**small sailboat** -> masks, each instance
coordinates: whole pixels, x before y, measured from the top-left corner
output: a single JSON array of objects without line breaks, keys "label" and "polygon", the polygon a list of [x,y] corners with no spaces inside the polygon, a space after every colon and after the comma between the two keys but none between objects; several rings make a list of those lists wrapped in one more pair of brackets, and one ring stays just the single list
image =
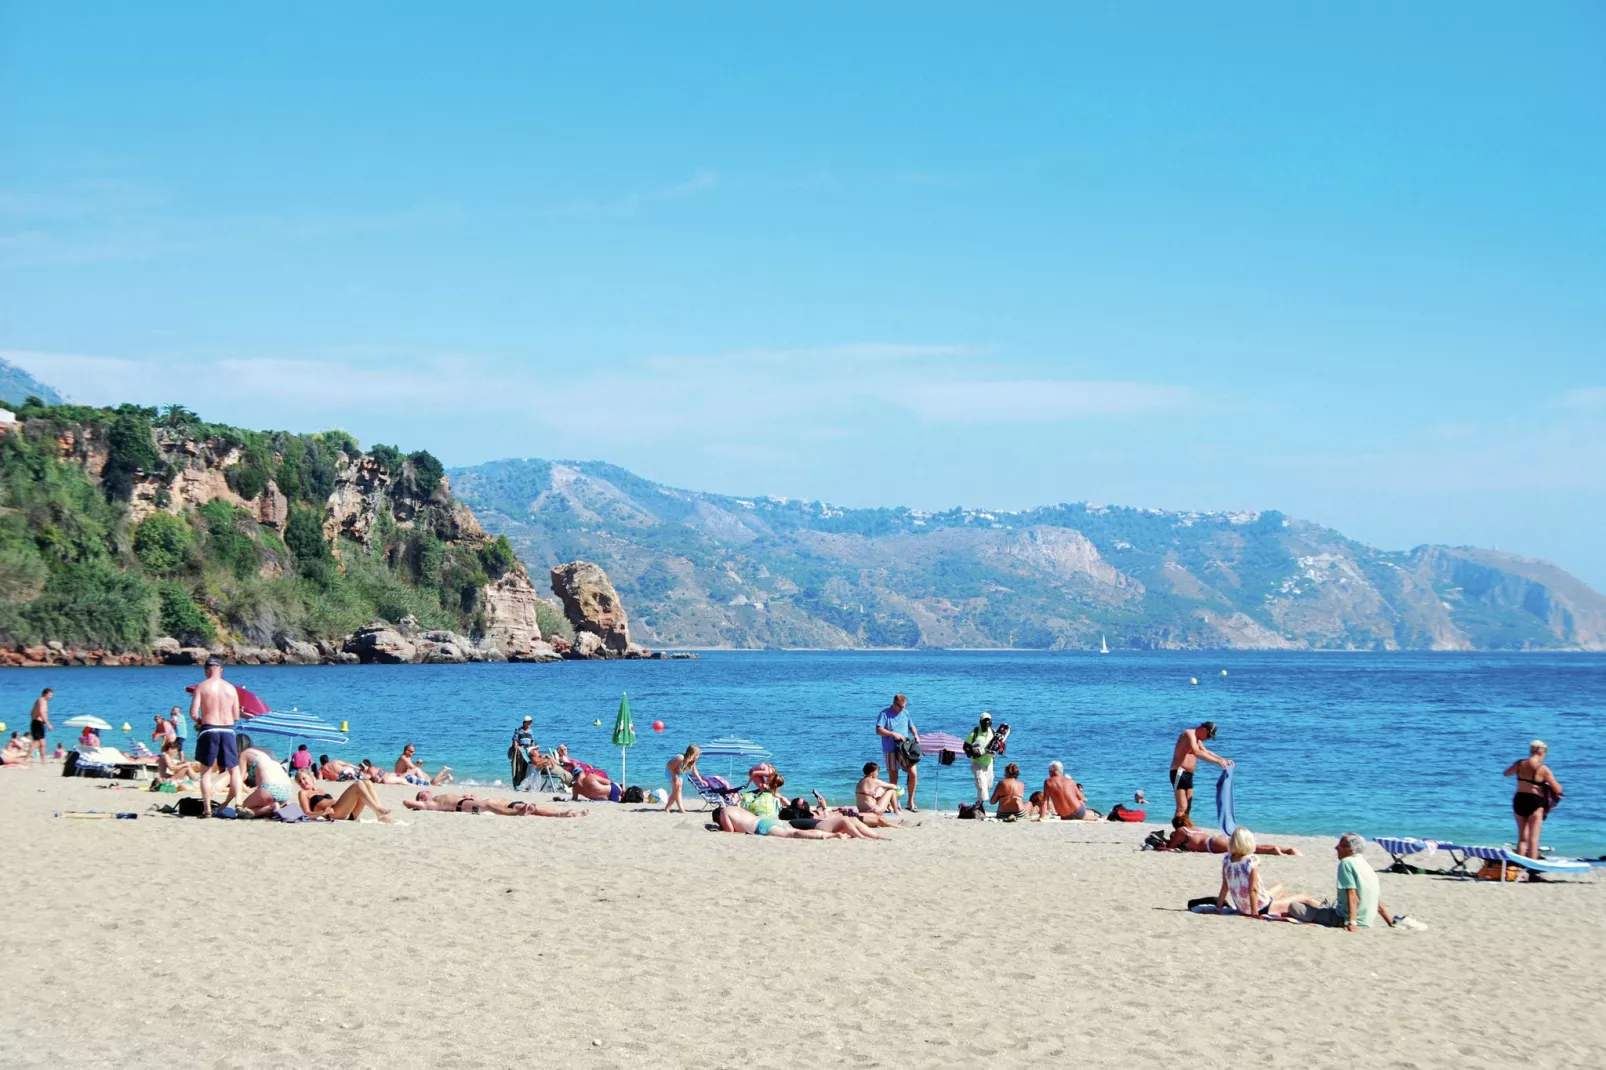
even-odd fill
[{"label": "small sailboat", "polygon": [[1108,654],[1110,651],[1103,633],[1101,633],[1101,654]]}]

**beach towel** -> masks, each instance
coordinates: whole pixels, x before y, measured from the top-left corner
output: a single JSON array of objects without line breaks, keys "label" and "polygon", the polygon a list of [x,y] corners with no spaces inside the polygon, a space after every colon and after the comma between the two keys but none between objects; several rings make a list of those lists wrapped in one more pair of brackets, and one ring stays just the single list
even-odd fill
[{"label": "beach towel", "polygon": [[1233,765],[1223,766],[1216,788],[1216,801],[1219,826],[1225,835],[1231,837],[1237,826],[1234,815],[1233,786]]}]

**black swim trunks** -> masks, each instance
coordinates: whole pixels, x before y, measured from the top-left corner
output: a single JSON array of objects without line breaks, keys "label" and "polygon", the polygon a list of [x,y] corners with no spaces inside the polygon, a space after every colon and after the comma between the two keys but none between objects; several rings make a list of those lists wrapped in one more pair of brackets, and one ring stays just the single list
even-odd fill
[{"label": "black swim trunks", "polygon": [[1535,793],[1520,792],[1514,794],[1512,802],[1514,814],[1518,817],[1525,818],[1542,809],[1544,802],[1543,797]]},{"label": "black swim trunks", "polygon": [[1170,773],[1170,779],[1174,790],[1192,790],[1194,786],[1194,770],[1173,769]]},{"label": "black swim trunks", "polygon": [[46,740],[46,729],[43,720],[33,719],[30,724],[30,737],[34,740]]},{"label": "black swim trunks", "polygon": [[209,725],[203,727],[196,741],[195,750],[195,759],[205,768],[217,768],[224,771],[239,763],[235,731],[230,727]]}]

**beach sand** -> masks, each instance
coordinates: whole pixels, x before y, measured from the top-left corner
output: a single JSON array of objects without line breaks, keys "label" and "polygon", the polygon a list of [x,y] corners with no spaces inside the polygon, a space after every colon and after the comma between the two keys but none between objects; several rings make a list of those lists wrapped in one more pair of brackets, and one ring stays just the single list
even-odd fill
[{"label": "beach sand", "polygon": [[[0,772],[0,825],[7,848],[0,885],[9,916],[0,982],[0,1063],[8,1067],[302,1066],[511,1067],[539,1062],[594,1067],[953,1067],[1055,1065],[1107,1067],[1606,1066],[1606,882],[1501,885],[1383,873],[1383,900],[1428,924],[1426,931],[1342,931],[1188,914],[1184,901],[1216,892],[1219,858],[1140,852],[1141,825],[969,823],[932,815],[887,843],[783,841],[705,833],[705,817],[593,804],[590,818],[566,821],[399,811],[403,789],[383,789],[406,826],[181,820],[146,813],[168,797],[61,778],[56,768]],[[1262,859],[1267,878],[1325,896],[1333,893],[1332,841],[1262,836],[1306,849],[1306,857]],[[138,821],[57,820],[56,810],[137,810]]]}]

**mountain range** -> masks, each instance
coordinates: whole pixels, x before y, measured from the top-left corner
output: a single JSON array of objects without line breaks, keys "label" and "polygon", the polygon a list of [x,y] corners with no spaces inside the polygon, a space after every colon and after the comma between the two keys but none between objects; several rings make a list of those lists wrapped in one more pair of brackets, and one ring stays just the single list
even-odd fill
[{"label": "mountain range", "polygon": [[1606,598],[1555,564],[1494,550],[1433,545],[1395,552],[1363,544],[1327,527],[1272,511],[1184,512],[1079,503],[1012,512],[969,509],[850,508],[770,496],[741,497],[669,488],[604,462],[501,460],[447,472],[454,492],[490,533],[504,535],[532,571],[575,558],[605,566],[631,613],[633,633],[649,645],[752,648],[971,647],[1179,649],[1487,650],[1606,649]]},{"label": "mountain range", "polygon": [[61,404],[64,400],[63,396],[51,386],[40,381],[20,367],[0,356],[0,399],[19,405],[31,396],[49,404]]}]

